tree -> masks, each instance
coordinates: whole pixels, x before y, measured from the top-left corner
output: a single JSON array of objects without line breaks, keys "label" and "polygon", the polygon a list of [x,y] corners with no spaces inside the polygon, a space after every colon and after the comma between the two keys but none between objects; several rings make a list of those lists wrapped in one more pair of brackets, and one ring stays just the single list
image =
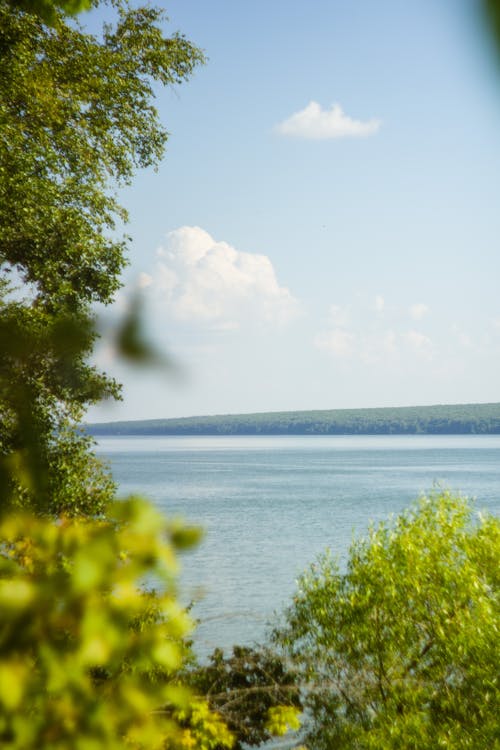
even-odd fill
[{"label": "tree", "polygon": [[329,556],[324,556],[302,577],[297,593],[275,638],[299,669],[306,688],[305,701],[310,720],[308,743],[310,748],[387,750],[399,748],[422,750],[442,747],[458,749],[497,747],[498,729],[500,641],[498,637],[500,564],[500,524],[497,519],[474,514],[468,501],[444,492],[422,500],[394,520],[371,529],[367,538],[352,544],[345,574]]},{"label": "tree", "polygon": [[[204,58],[199,50],[179,35],[166,39],[159,26],[164,14],[151,6],[133,9],[120,0],[111,0],[118,19],[96,38],[67,23],[63,14],[86,6],[85,0],[0,0],[0,417],[0,744],[10,750],[73,748],[88,750],[95,748],[230,748],[234,740],[220,716],[186,686],[184,668],[192,659],[186,637],[191,623],[177,600],[174,580],[176,550],[193,539],[190,533],[166,523],[149,505],[136,500],[110,505],[115,486],[90,451],[90,439],[75,428],[85,406],[107,395],[119,396],[118,386],[86,362],[96,337],[90,305],[110,302],[119,284],[126,242],[114,236],[116,220],[126,220],[112,187],[129,182],[136,168],[158,164],[167,135],[153,107],[153,83],[181,83]],[[122,354],[136,361],[165,363],[141,338],[137,311],[132,310],[117,338]],[[277,733],[285,731],[291,710],[275,706],[268,723]],[[143,591],[145,579],[160,583],[160,591]]]},{"label": "tree", "polygon": [[0,510],[4,512],[13,506],[34,507],[38,513],[57,515],[61,513],[80,515],[100,514],[114,494],[114,483],[90,450],[91,444],[89,437],[76,430],[71,418],[78,417],[78,409],[92,392],[99,393],[105,385],[103,378],[85,364],[82,354],[93,339],[93,334],[88,319],[81,315],[43,315],[40,311],[18,303],[11,302],[0,307],[0,415],[0,442],[2,457],[0,461]]},{"label": "tree", "polygon": [[[132,8],[123,0],[114,1],[115,22],[105,25],[100,37],[83,32],[75,22],[68,22],[61,11],[54,9],[49,25],[37,14],[0,0],[0,332],[3,358],[0,370],[0,452],[3,476],[9,476],[15,502],[35,503],[25,470],[14,472],[28,454],[26,425],[36,425],[40,443],[37,456],[49,469],[50,496],[38,486],[36,505],[46,511],[57,493],[59,454],[68,450],[58,440],[79,422],[86,406],[106,396],[119,397],[119,387],[87,362],[96,337],[91,313],[94,302],[109,303],[120,284],[119,275],[125,263],[126,238],[116,235],[117,222],[128,218],[116,199],[115,188],[129,182],[137,168],[158,165],[168,133],[159,123],[154,103],[153,84],[172,85],[186,80],[203,58],[201,51],[180,35],[165,37],[161,28],[163,12],[151,6]],[[92,513],[103,509],[110,478],[101,476],[102,503],[85,506],[86,493],[73,503],[77,513]],[[80,458],[88,451],[88,439],[74,431],[69,442]],[[25,6],[37,11],[37,3]],[[46,476],[35,470],[32,475]]]}]

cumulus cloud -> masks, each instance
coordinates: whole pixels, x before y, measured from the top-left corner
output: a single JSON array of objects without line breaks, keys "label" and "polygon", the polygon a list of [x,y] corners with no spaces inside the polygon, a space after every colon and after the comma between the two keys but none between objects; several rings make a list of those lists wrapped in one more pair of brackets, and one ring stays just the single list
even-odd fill
[{"label": "cumulus cloud", "polygon": [[413,320],[421,320],[430,311],[427,305],[423,303],[417,303],[410,306],[409,311],[410,315]]},{"label": "cumulus cloud", "polygon": [[276,131],[282,135],[317,140],[350,137],[362,137],[372,135],[380,129],[381,121],[377,119],[372,119],[365,121],[356,120],[346,115],[339,104],[333,104],[330,109],[324,109],[316,101],[311,101],[305,108],[293,114],[288,118],[276,126]]},{"label": "cumulus cloud", "polygon": [[237,328],[241,319],[250,317],[278,323],[285,323],[298,313],[298,304],[288,289],[279,284],[271,260],[265,255],[239,251],[226,242],[216,240],[202,228],[194,226],[185,226],[168,233],[165,245],[158,249],[154,286],[171,314],[179,320],[206,322],[222,331]]}]

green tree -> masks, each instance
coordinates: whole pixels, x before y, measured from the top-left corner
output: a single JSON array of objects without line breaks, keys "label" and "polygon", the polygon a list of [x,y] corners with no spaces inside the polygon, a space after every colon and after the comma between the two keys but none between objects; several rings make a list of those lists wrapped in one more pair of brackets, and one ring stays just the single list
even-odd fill
[{"label": "green tree", "polygon": [[114,483],[91,452],[91,439],[76,429],[72,420],[92,391],[99,393],[106,385],[104,378],[87,366],[82,355],[94,337],[87,317],[80,315],[40,315],[38,311],[19,303],[11,302],[0,307],[0,415],[0,443],[2,456],[0,462],[0,509],[4,512],[13,506],[32,506],[40,513],[55,515],[62,513],[92,515],[101,513],[114,493]]},{"label": "green tree", "polygon": [[[35,424],[39,443],[36,459],[51,471],[31,471],[31,476],[46,477],[51,493],[39,486],[35,495],[26,480],[30,473],[24,469],[11,476],[10,489],[17,488],[16,503],[36,505],[57,512],[56,496],[66,492],[57,487],[62,454],[67,455],[69,442],[81,468],[89,474],[82,457],[88,450],[88,439],[71,430],[81,418],[86,406],[108,395],[119,397],[118,385],[87,363],[96,337],[91,313],[94,302],[109,304],[120,285],[120,273],[124,266],[127,238],[117,235],[117,223],[128,218],[115,197],[118,186],[129,183],[136,169],[158,164],[168,135],[159,122],[154,102],[154,84],[169,86],[186,80],[204,55],[181,35],[163,35],[164,12],[152,6],[133,8],[124,0],[112,2],[116,19],[104,26],[100,37],[84,32],[55,8],[48,24],[36,13],[37,5],[30,2],[25,10],[15,4],[0,0],[0,335],[3,355],[0,371],[0,453],[4,478],[23,463],[23,457],[35,455],[26,442]],[[87,491],[74,500],[75,513],[91,513],[104,509],[110,478],[104,473],[93,503],[86,505]],[[95,489],[100,483],[93,467]],[[67,442],[59,447],[60,434]],[[89,486],[84,475],[81,486]]]},{"label": "green tree", "polygon": [[302,577],[297,593],[276,638],[301,673],[310,721],[308,747],[370,750],[455,748],[460,750],[498,747],[498,733],[500,641],[499,637],[500,523],[496,518],[475,515],[467,501],[444,492],[422,500],[394,520],[371,529],[367,538],[352,544],[345,574],[329,556],[324,556]]}]

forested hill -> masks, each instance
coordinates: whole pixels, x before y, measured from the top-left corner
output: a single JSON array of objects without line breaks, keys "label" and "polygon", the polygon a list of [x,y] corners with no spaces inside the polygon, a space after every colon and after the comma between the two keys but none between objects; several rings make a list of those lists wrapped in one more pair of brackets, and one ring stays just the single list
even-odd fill
[{"label": "forested hill", "polygon": [[500,434],[500,403],[483,404],[437,405],[432,406],[275,412],[247,414],[203,416],[182,418],[113,422],[86,425],[86,430],[93,435],[260,435],[388,434]]}]

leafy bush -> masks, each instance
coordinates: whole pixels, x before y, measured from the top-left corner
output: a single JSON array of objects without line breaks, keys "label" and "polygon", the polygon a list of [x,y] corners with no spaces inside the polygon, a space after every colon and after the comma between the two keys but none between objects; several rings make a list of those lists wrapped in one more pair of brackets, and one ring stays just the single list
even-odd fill
[{"label": "leafy bush", "polygon": [[305,701],[310,719],[309,748],[373,750],[450,748],[459,749],[497,747],[498,731],[500,640],[498,636],[500,557],[500,524],[496,518],[475,515],[467,500],[443,492],[424,499],[392,521],[371,529],[367,538],[352,544],[346,572],[341,573],[336,562],[326,555],[301,578],[299,590],[275,639],[294,661],[307,688]]}]

